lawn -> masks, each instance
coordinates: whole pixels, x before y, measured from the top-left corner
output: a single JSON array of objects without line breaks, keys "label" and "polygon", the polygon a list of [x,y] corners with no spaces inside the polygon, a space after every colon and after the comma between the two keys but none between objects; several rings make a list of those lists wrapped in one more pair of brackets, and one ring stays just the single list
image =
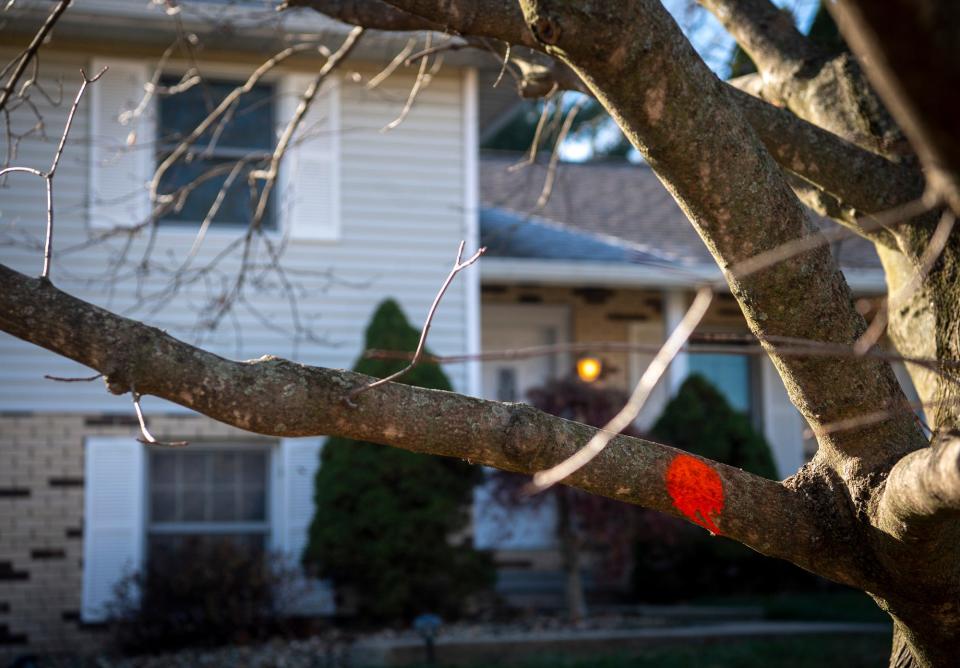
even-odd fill
[{"label": "lawn", "polygon": [[883,634],[858,636],[807,636],[785,639],[731,641],[720,643],[676,646],[653,648],[629,655],[616,655],[591,659],[567,659],[557,656],[548,656],[507,664],[476,664],[470,668],[738,668],[819,668],[823,666],[842,666],[846,668],[874,668],[888,665],[890,638]]}]

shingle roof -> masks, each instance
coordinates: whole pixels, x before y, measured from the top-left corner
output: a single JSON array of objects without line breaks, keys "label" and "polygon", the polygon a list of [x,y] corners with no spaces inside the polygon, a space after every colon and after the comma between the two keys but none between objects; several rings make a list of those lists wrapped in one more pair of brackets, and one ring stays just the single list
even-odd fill
[{"label": "shingle roof", "polygon": [[[577,236],[559,237],[558,230],[570,235],[585,234],[591,239],[625,246],[659,259],[684,264],[713,264],[709,252],[674,200],[647,165],[624,162],[562,163],[558,168],[552,193],[546,205],[537,211],[536,204],[547,174],[547,166],[540,163],[509,171],[509,167],[520,161],[516,155],[483,154],[480,163],[480,200],[485,211],[481,217],[482,236],[489,238],[495,233],[500,239],[499,246],[491,245],[490,254],[508,257],[529,257],[565,259],[602,259],[577,256]],[[833,251],[844,267],[860,269],[880,268],[879,260],[872,244],[858,237],[833,244]],[[524,237],[508,244],[503,238],[508,229]],[[595,245],[584,243],[581,247],[588,255],[600,252]],[[513,228],[506,227],[502,217],[512,213]],[[525,229],[519,224],[526,220],[531,227]],[[500,210],[495,217],[491,210]]]},{"label": "shingle roof", "polygon": [[673,260],[651,249],[613,237],[587,232],[534,216],[497,208],[482,208],[481,213],[481,245],[487,246],[489,256],[518,258],[649,264],[674,264]]}]

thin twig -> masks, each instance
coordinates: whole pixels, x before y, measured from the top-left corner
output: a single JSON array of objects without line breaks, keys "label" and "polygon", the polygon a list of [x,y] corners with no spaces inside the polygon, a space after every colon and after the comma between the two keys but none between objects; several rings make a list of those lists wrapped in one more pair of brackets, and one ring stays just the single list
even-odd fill
[{"label": "thin twig", "polygon": [[71,4],[72,0],[60,0],[50,13],[45,21],[21,55],[17,64],[0,93],[0,110],[5,107],[19,80],[43,43],[49,33],[62,15]]},{"label": "thin twig", "polygon": [[169,447],[183,447],[189,445],[189,441],[175,441],[167,442],[158,440],[149,432],[140,404],[140,399],[141,395],[135,391],[132,391],[132,399],[136,414],[138,419],[142,437],[137,439],[139,442],[150,445],[157,445]]},{"label": "thin twig", "polygon": [[24,167],[10,167],[0,170],[0,177],[13,173],[27,173],[44,179],[46,188],[46,202],[47,220],[41,278],[49,280],[52,252],[54,217],[53,188],[54,178],[80,102],[88,85],[97,81],[107,70],[106,66],[92,78],[88,78],[84,70],[80,70],[82,83],[74,99],[50,167],[47,171]]},{"label": "thin twig", "polygon": [[558,85],[555,83],[553,88],[544,98],[543,105],[527,155],[525,159],[507,168],[507,172],[512,172],[533,164],[536,160],[540,142],[548,119],[550,115],[549,108],[550,101],[558,89]]},{"label": "thin twig", "polygon": [[571,108],[567,114],[559,133],[556,139],[551,157],[548,166],[547,172],[542,190],[535,207],[537,209],[542,209],[547,203],[552,192],[560,157],[561,146],[568,136],[577,115],[584,105],[587,98],[580,98]]},{"label": "thin twig", "polygon": [[[398,117],[382,128],[380,132],[387,132],[396,128],[403,122],[412,109],[414,103],[421,89],[428,85],[431,77],[428,71],[429,57],[424,57],[420,62],[417,76],[404,105]],[[433,37],[428,33],[425,41],[428,51]]]},{"label": "thin twig", "polygon": [[712,288],[705,287],[699,290],[689,309],[645,370],[627,402],[620,411],[579,450],[571,456],[553,467],[536,473],[527,488],[528,493],[540,492],[565,479],[588,463],[599,454],[613,438],[619,434],[636,419],[652,392],[672,361],[682,349],[706,313],[713,298]]},{"label": "thin twig", "polygon": [[101,378],[103,374],[98,374],[88,377],[63,377],[51,375],[44,375],[44,378],[50,380],[60,382],[91,382]]},{"label": "thin twig", "polygon": [[411,38],[404,47],[383,70],[369,80],[365,86],[365,90],[372,90],[379,86],[382,82],[389,78],[398,67],[405,62],[407,58],[413,50],[417,43],[417,38]]},{"label": "thin twig", "polygon": [[458,250],[454,266],[441,286],[428,312],[414,356],[408,365],[399,371],[384,378],[364,385],[354,389],[343,399],[349,406],[355,406],[354,400],[362,393],[403,376],[411,370],[420,362],[431,325],[441,299],[457,274],[476,262],[486,251],[486,247],[481,247],[470,257],[465,262],[462,258],[465,245],[465,241],[461,241]]},{"label": "thin twig", "polygon": [[782,262],[801,253],[821,247],[835,241],[849,238],[861,232],[868,232],[900,224],[934,209],[940,203],[926,195],[917,199],[879,214],[871,215],[861,218],[858,233],[846,227],[830,229],[789,241],[737,263],[730,268],[729,273],[736,278],[742,278]]},{"label": "thin twig", "polygon": [[859,355],[863,355],[876,344],[885,331],[890,310],[898,308],[918,290],[943,252],[956,221],[956,217],[950,209],[946,209],[932,235],[929,242],[920,259],[920,265],[916,274],[905,284],[892,294],[888,298],[882,305],[865,332],[854,345],[854,352]]}]

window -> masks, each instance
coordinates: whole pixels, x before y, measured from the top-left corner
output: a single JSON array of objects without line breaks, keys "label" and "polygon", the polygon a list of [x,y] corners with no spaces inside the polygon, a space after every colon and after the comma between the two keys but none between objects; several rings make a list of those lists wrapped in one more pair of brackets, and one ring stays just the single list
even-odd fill
[{"label": "window", "polygon": [[269,528],[268,515],[268,451],[263,448],[240,448],[214,447],[194,450],[193,445],[189,451],[153,451],[149,452],[148,551],[150,555],[203,541],[229,539],[248,549],[262,550],[266,548]]},{"label": "window", "polygon": [[[250,171],[264,167],[273,150],[275,121],[274,102],[274,85],[260,84],[239,98],[233,108],[225,113],[223,123],[213,123],[210,129],[195,141],[192,151],[172,165],[161,180],[159,190],[161,194],[177,193],[189,185],[193,186],[180,209],[167,211],[160,220],[165,223],[201,223],[215,204],[221,189],[227,184],[225,194],[211,222],[215,225],[250,225],[262,184],[260,180],[252,188],[247,178]],[[160,97],[158,104],[157,164],[163,161],[178,144],[193,131],[224,98],[238,86],[238,81],[206,80],[180,93]],[[262,224],[265,229],[276,228],[275,213],[271,201]],[[160,85],[168,87],[179,83],[178,77],[163,77]]]},{"label": "window", "polygon": [[751,372],[749,356],[736,354],[695,353],[689,355],[689,361],[688,366],[690,374],[698,373],[712,383],[736,411],[751,414],[752,405]]}]

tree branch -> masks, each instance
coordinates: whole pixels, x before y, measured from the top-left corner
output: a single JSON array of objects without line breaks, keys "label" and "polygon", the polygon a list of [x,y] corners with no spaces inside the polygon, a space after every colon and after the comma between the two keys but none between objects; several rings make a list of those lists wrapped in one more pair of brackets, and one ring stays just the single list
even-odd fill
[{"label": "tree branch", "polygon": [[817,51],[806,37],[797,30],[790,14],[767,0],[700,0],[701,4],[714,14],[724,27],[747,53],[761,71],[774,72],[790,66],[795,67],[801,62],[817,55]]},{"label": "tree branch", "polygon": [[[877,213],[915,199],[922,193],[923,176],[914,166],[895,163],[801,119],[789,111],[731,87],[734,99],[767,148],[783,166],[837,199],[840,206],[851,207],[862,213]],[[381,0],[289,0],[288,6],[310,7],[329,16],[352,24],[387,30],[435,30],[440,25],[437,21],[400,10],[393,6],[400,4],[421,11],[437,2],[385,2]],[[520,70],[520,95],[532,98],[543,97],[557,90],[572,90],[592,94],[580,78],[568,65],[539,51],[522,50],[513,52],[512,61]],[[495,33],[490,35],[490,26],[483,26],[487,36],[515,44],[516,36],[531,34],[522,23],[522,15],[500,8]],[[470,31],[475,24],[458,18],[475,2],[456,1],[453,6],[460,9],[445,24],[464,38],[469,46],[488,49],[486,42]],[[780,24],[785,22],[796,33],[787,17],[775,8],[778,30],[786,30]],[[852,220],[855,216],[837,216],[836,221],[860,232]],[[882,234],[866,235],[891,247],[893,240]],[[533,49],[543,49],[540,44],[525,44]],[[828,215],[830,210],[819,206],[818,211]],[[493,11],[483,2],[484,12]],[[493,9],[500,7],[500,2],[493,2]]]},{"label": "tree branch", "polygon": [[867,63],[866,74],[910,139],[925,167],[932,188],[947,200],[955,213],[960,215],[960,136],[958,136],[955,111],[960,100],[960,48],[957,36],[960,29],[960,6],[955,2],[937,2],[926,0],[916,3],[843,0],[827,4],[844,37],[859,57]]},{"label": "tree branch", "polygon": [[[654,0],[640,0],[572,9],[561,0],[521,0],[526,21],[548,52],[568,63],[590,87],[677,200],[723,269],[774,248],[816,234],[774,160],[760,145],[725,87],[702,62],[665,9]],[[809,422],[820,443],[821,457],[848,481],[873,471],[886,470],[903,455],[926,444],[921,433],[911,418],[899,415],[879,424],[841,433],[824,433],[819,427],[831,422],[906,402],[889,364],[866,360],[794,359],[778,355],[775,345],[766,345],[794,403]],[[770,336],[795,336],[833,344],[852,344],[864,330],[863,318],[853,308],[851,294],[829,251],[822,246],[804,253],[797,261],[780,263],[739,279],[728,273],[727,279],[752,331],[763,341]]]},{"label": "tree branch", "polygon": [[[348,407],[341,400],[351,389],[373,380],[360,374],[303,365],[270,356],[244,362],[231,361],[175,339],[160,330],[120,316],[66,294],[45,281],[29,278],[0,264],[0,330],[74,360],[104,374],[109,390],[120,395],[135,386],[137,393],[158,396],[228,424],[260,434],[291,437],[324,434],[385,444],[413,451],[458,458],[514,472],[531,473],[546,468],[573,454],[598,431],[593,428],[552,416],[526,405],[492,402],[454,393],[388,383],[357,398],[357,408]],[[698,516],[682,511],[666,488],[665,476],[677,457],[684,457],[713,472],[721,486],[722,504],[712,522],[725,535],[767,555],[787,559],[799,566],[841,582],[855,584],[859,577],[850,554],[827,547],[833,540],[821,530],[802,490],[768,480],[725,465],[694,458],[670,447],[620,435],[598,456],[565,482],[580,489],[700,522]]]},{"label": "tree branch", "polygon": [[[934,536],[943,536],[945,532],[944,520],[960,516],[960,438],[955,432],[935,440],[930,447],[915,452],[905,457],[893,467],[887,480],[879,508],[879,526],[894,536],[912,544]],[[952,539],[956,537],[956,531],[948,531]]]}]

